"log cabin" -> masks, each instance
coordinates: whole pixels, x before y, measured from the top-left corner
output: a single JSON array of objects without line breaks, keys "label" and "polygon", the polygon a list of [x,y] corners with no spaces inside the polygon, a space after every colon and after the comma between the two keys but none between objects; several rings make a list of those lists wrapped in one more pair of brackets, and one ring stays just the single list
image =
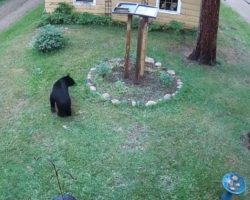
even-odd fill
[{"label": "log cabin", "polygon": [[102,15],[111,15],[114,20],[120,20],[125,21],[126,17],[122,15],[112,14],[112,10],[117,4],[122,2],[139,3],[144,3],[153,6],[158,7],[159,9],[156,21],[157,22],[164,24],[174,20],[184,24],[185,27],[189,28],[198,27],[200,11],[201,0],[45,0],[45,8],[46,12],[53,12],[57,6],[59,2],[65,2],[70,4],[74,6],[76,11],[81,12],[88,12],[93,14]]}]

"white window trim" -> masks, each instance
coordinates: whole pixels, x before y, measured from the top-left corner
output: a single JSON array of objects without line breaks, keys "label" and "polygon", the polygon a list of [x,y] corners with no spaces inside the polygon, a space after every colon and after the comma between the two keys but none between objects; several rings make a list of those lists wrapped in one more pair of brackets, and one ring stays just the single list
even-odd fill
[{"label": "white window trim", "polygon": [[78,6],[85,5],[96,5],[96,0],[92,0],[94,1],[91,3],[82,2],[78,2],[75,0],[73,0],[73,5],[78,5],[76,6],[80,5]]},{"label": "white window trim", "polygon": [[181,12],[181,2],[182,4],[181,0],[178,0],[178,4],[177,11],[173,11],[161,9],[160,10],[160,5],[159,4],[160,0],[156,0],[156,7],[158,7],[159,8],[159,12],[161,13],[174,14],[180,14]]}]

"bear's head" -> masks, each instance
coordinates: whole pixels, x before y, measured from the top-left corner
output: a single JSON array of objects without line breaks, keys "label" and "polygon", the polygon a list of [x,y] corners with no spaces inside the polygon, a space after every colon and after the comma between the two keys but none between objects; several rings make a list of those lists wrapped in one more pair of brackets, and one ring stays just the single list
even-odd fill
[{"label": "bear's head", "polygon": [[75,81],[71,78],[69,74],[67,76],[63,77],[63,79],[65,82],[67,86],[71,86],[75,85]]}]

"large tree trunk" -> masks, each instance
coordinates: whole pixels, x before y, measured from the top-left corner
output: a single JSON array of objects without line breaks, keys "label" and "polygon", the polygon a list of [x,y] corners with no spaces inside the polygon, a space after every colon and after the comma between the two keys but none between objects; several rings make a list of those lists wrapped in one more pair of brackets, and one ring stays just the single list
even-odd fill
[{"label": "large tree trunk", "polygon": [[192,53],[189,55],[189,59],[197,61],[201,64],[212,65],[216,64],[216,52],[217,36],[219,17],[220,0],[202,0],[201,10],[200,17],[198,35],[196,43],[196,46]]}]

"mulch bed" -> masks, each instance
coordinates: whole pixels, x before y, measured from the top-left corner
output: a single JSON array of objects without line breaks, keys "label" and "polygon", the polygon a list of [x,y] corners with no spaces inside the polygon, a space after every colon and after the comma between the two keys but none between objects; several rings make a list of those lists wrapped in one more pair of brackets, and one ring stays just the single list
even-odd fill
[{"label": "mulch bed", "polygon": [[[124,60],[111,60],[106,63],[112,67],[112,71],[105,76],[103,80],[104,84],[100,84],[96,83],[97,90],[102,93],[106,92],[110,94],[114,98],[121,100],[121,101],[125,99],[130,100],[141,101],[139,102],[145,103],[145,102],[162,98],[166,94],[170,94],[174,93],[177,89],[177,78],[169,74],[172,78],[172,82],[167,86],[163,84],[160,80],[160,73],[164,72],[168,75],[166,67],[156,67],[151,64],[145,64],[145,70],[143,78],[141,78],[138,84],[135,84],[135,64],[131,61],[130,68],[130,75],[128,79],[124,79]],[[122,91],[115,91],[116,89],[115,84],[121,81],[126,89]]]}]

